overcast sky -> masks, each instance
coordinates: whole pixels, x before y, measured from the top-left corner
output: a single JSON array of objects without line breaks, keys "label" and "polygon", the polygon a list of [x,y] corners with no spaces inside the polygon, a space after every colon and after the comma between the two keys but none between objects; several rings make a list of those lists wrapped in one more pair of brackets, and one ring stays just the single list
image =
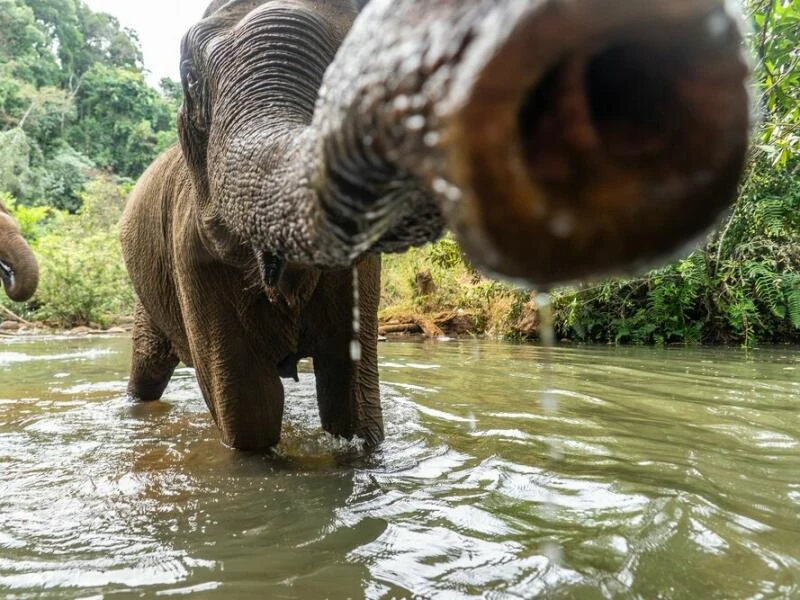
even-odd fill
[{"label": "overcast sky", "polygon": [[148,80],[155,85],[161,77],[167,76],[178,80],[180,41],[183,35],[193,23],[199,20],[210,0],[85,0],[92,10],[99,12],[106,12],[115,16],[123,26],[134,30],[138,33],[143,52],[145,69],[149,71]]}]

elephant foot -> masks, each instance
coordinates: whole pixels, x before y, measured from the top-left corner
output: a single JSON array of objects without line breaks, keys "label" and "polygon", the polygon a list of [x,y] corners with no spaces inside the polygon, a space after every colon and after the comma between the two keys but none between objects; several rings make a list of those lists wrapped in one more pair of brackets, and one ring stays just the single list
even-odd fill
[{"label": "elephant foot", "polygon": [[166,337],[156,328],[142,305],[137,303],[134,314],[133,343],[133,349],[131,371],[128,387],[128,394],[132,399],[145,402],[159,400],[163,394],[179,360],[172,350],[172,346]]}]

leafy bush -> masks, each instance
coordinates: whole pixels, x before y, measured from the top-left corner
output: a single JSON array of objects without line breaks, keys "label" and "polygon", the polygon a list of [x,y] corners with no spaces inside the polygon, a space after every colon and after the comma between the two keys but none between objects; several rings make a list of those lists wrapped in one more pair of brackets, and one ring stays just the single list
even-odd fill
[{"label": "leafy bush", "polygon": [[34,314],[37,319],[68,327],[83,324],[97,323],[105,326],[121,315],[132,314],[133,294],[122,260],[116,227],[85,235],[70,227],[65,231],[48,235],[42,238],[37,245],[37,255],[42,266],[40,283],[36,296],[38,307]]},{"label": "leafy bush", "polygon": [[133,307],[133,292],[123,263],[118,236],[118,223],[130,185],[119,186],[110,177],[100,177],[89,182],[81,196],[82,207],[76,215],[43,206],[27,207],[15,202],[6,194],[2,199],[16,219],[37,256],[40,266],[40,280],[38,289],[33,299],[25,305],[14,305],[5,297],[1,302],[26,318],[64,327],[86,324],[108,325],[117,317],[131,314]]},{"label": "leafy bush", "polygon": [[[475,333],[489,333],[502,337],[518,337],[515,327],[522,308],[530,298],[528,292],[519,290],[509,285],[482,277],[467,260],[454,238],[450,234],[439,241],[420,248],[413,248],[403,254],[385,255],[383,261],[381,315],[385,317],[414,315],[460,311],[473,320]],[[423,296],[417,286],[417,275],[421,273],[429,273],[435,285],[435,291]]]},{"label": "leafy bush", "polygon": [[30,244],[34,244],[38,237],[44,224],[48,219],[55,215],[55,211],[48,207],[42,206],[25,206],[20,203],[10,194],[6,192],[0,192],[0,202],[8,209],[10,213],[15,219],[20,228],[22,235]]},{"label": "leafy bush", "polygon": [[81,195],[90,175],[93,166],[90,160],[64,143],[53,157],[46,161],[41,171],[42,192],[44,197],[48,199],[47,205],[73,213],[81,207]]}]

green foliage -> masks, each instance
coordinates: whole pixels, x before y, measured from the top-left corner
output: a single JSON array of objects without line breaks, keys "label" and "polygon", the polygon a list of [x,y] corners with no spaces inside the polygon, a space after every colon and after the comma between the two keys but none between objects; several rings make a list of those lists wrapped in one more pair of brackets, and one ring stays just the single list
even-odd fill
[{"label": "green foliage", "polygon": [[38,191],[38,180],[30,165],[30,158],[32,146],[31,141],[21,128],[16,128],[5,131],[0,131],[0,192],[8,193],[16,198],[25,199],[34,196]]},{"label": "green foliage", "polygon": [[43,269],[36,299],[39,307],[34,314],[36,318],[68,327],[90,323],[108,324],[115,316],[132,313],[133,296],[121,256],[116,227],[83,235],[68,227],[65,231],[44,236],[37,245],[36,252]]},{"label": "green foliage", "polygon": [[93,179],[86,185],[85,190],[81,195],[82,207],[78,214],[77,224],[84,231],[110,230],[117,225],[122,215],[129,194],[133,186],[128,182],[119,183],[112,176],[104,175]]},{"label": "green foliage", "polygon": [[[482,277],[465,258],[462,251],[451,235],[420,248],[413,248],[402,254],[384,255],[383,263],[381,306],[383,316],[428,314],[457,312],[473,320],[472,330],[476,333],[490,333],[504,337],[518,337],[515,328],[523,306],[527,302],[529,294],[506,284]],[[435,285],[434,292],[423,296],[417,286],[417,276],[421,273],[429,273]]]},{"label": "green foliage", "polygon": [[764,126],[761,133],[761,149],[767,156],[773,167],[785,168],[800,155],[800,70],[797,65],[800,61],[800,2],[789,0],[748,0],[747,4],[751,12],[756,27],[751,38],[751,44],[758,58],[757,68],[761,84],[762,94],[760,99],[765,113]]},{"label": "green foliage", "polygon": [[60,70],[56,57],[52,51],[54,40],[42,23],[38,22],[31,6],[20,0],[0,0],[0,30],[3,34],[0,38],[0,61],[7,65],[12,76],[31,83],[36,86],[53,85],[58,82]]},{"label": "green foliage", "polygon": [[[122,28],[116,18],[106,13],[95,13],[84,2],[76,1],[76,12],[79,28],[84,42],[76,54],[73,64],[74,73],[79,77],[85,73],[95,64],[103,64],[121,68],[140,69],[142,65],[142,55],[137,34],[132,30]],[[47,3],[51,0],[39,0]]]},{"label": "green foliage", "polygon": [[[136,179],[157,154],[176,141],[175,116],[182,95],[179,83],[163,79],[160,92],[148,85],[142,72],[142,55],[135,32],[122,28],[113,16],[92,11],[82,0],[0,0],[0,200],[8,205],[39,258],[41,271],[39,288],[32,302],[13,308],[32,318],[67,326],[81,323],[102,322],[132,309],[132,291],[121,260],[116,228],[132,179]],[[98,168],[128,178],[121,186],[116,175],[98,175]]]},{"label": "green foliage", "polygon": [[163,142],[156,132],[169,131],[173,126],[173,120],[168,103],[152,88],[147,84],[141,71],[96,64],[86,74],[77,97],[79,121],[71,128],[67,136],[71,144],[91,158],[98,166],[110,169],[123,176],[137,177],[156,156]]},{"label": "green foliage", "polygon": [[49,200],[47,205],[74,213],[81,207],[83,189],[93,169],[93,165],[90,160],[76,151],[68,145],[64,145],[54,156],[46,161],[41,171],[42,194]]},{"label": "green foliage", "polygon": [[28,207],[17,202],[14,197],[7,193],[0,193],[0,204],[4,205],[15,219],[23,236],[29,243],[34,244],[48,219],[52,217],[54,213],[49,207],[39,206]]},{"label": "green foliage", "polygon": [[467,266],[467,262],[460,247],[454,238],[450,234],[437,242],[427,247],[427,255],[432,263],[442,269],[452,269],[461,268]]},{"label": "green foliage", "polygon": [[160,152],[177,141],[175,115],[181,100],[181,85],[167,78],[161,81],[161,92],[147,85],[142,70],[142,56],[136,33],[122,28],[114,16],[94,12],[81,0],[0,0],[0,191],[8,192],[25,205],[43,204],[75,213],[80,207],[85,185],[97,168],[135,179]]},{"label": "green foliage", "polygon": [[[36,296],[25,306],[14,305],[14,310],[33,320],[40,320],[63,327],[94,323],[107,326],[116,316],[131,314],[133,306],[133,294],[122,258],[118,235],[118,223],[130,186],[120,186],[111,177],[103,176],[90,181],[82,195],[82,207],[75,215],[45,206],[28,207],[16,202],[7,194],[0,196],[0,200],[10,209],[37,256],[40,266],[40,281]],[[7,298],[2,298],[3,304],[12,305]]]}]

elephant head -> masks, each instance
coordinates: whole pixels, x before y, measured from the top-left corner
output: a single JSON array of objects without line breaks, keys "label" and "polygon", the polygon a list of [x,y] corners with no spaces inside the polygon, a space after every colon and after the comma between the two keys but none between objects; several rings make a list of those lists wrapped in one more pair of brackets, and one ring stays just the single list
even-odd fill
[{"label": "elephant head", "polygon": [[10,215],[5,207],[0,202],[0,276],[8,296],[15,301],[25,301],[32,297],[37,288],[39,275],[38,264],[32,251],[22,236],[18,225]]},{"label": "elephant head", "polygon": [[436,238],[446,226],[452,229],[474,263],[500,275],[546,284],[625,269],[656,260],[706,231],[732,201],[742,169],[750,128],[749,64],[744,54],[738,16],[726,0],[372,0],[362,9],[358,0],[216,0],[183,40],[181,71],[185,98],[179,117],[179,133],[212,242],[220,247],[247,246],[272,270],[283,261],[342,268],[367,252],[400,251]]}]

